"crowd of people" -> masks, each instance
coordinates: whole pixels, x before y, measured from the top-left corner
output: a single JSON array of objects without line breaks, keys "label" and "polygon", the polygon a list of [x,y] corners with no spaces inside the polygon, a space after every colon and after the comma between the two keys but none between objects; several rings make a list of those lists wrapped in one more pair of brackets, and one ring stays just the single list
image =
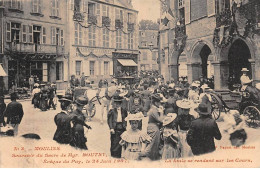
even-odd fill
[{"label": "crowd of people", "polygon": [[[139,80],[137,78],[135,83],[130,85],[125,82],[120,82],[117,80],[112,80],[110,84],[105,80],[101,80],[99,84],[99,88],[105,88],[105,97],[102,99],[101,110],[102,117],[101,122],[103,125],[103,116],[107,111],[107,123],[110,130],[110,148],[111,156],[117,158],[123,158],[131,160],[140,160],[147,158],[155,160],[186,157],[208,153],[215,151],[215,140],[221,140],[222,136],[215,120],[211,115],[212,109],[211,103],[212,101],[210,94],[213,90],[206,84],[199,81],[195,81],[191,84],[188,83],[187,77],[181,78],[176,82],[173,80],[165,82],[163,77],[157,73],[149,72],[142,74]],[[55,116],[55,122],[58,127],[53,139],[60,143],[65,143],[81,149],[87,149],[87,139],[84,133],[84,127],[90,129],[92,128],[84,123],[86,117],[82,112],[82,107],[88,103],[87,97],[83,96],[77,97],[75,101],[77,106],[76,110],[68,114],[67,109],[72,102],[71,96],[65,96],[60,100],[61,104],[62,112]],[[230,132],[233,145],[239,146],[245,142],[245,132],[241,132],[241,128]],[[233,123],[232,127],[241,124],[240,122]],[[73,123],[72,127],[68,124],[62,122]],[[63,116],[68,119],[63,119]]]}]

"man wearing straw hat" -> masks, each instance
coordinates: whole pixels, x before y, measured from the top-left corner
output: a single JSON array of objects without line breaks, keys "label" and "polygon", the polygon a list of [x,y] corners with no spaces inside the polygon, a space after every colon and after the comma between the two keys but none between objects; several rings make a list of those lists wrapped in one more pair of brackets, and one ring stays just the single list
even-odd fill
[{"label": "man wearing straw hat", "polygon": [[200,104],[195,110],[199,113],[200,117],[197,119],[191,122],[191,125],[188,131],[187,138],[187,142],[191,148],[193,154],[195,155],[199,155],[212,152],[216,150],[215,146],[214,139],[220,140],[222,137],[220,131],[216,122],[211,116],[211,112],[208,107],[204,104]]}]

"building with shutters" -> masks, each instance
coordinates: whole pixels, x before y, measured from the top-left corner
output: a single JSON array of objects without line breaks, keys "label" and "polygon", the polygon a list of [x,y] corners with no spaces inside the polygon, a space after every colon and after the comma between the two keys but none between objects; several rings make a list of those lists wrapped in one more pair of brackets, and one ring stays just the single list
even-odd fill
[{"label": "building with shutters", "polygon": [[56,82],[58,89],[64,88],[68,79],[67,69],[68,57],[68,53],[65,49],[66,44],[65,37],[67,31],[66,26],[66,14],[67,5],[66,0],[7,0],[0,0],[4,13],[1,26],[3,30],[1,31],[3,40],[2,50],[4,55],[1,55],[4,70],[7,72],[8,76],[4,78],[5,86],[6,91],[14,84],[18,87],[28,86],[28,80],[30,76],[35,76],[42,82]]},{"label": "building with shutters", "polygon": [[[232,85],[236,83],[240,83],[241,71],[242,68],[248,68],[250,77],[256,82],[260,82],[260,72],[257,71],[260,66],[260,43],[260,17],[259,13],[260,7],[260,0],[216,0],[161,0],[161,16],[159,52],[160,64],[161,73],[165,76],[166,80],[170,80],[171,78],[178,79],[179,75],[179,58],[186,54],[187,72],[189,82],[199,79],[201,75],[206,78],[214,74],[215,81],[214,89],[232,89]],[[173,14],[173,18],[169,17],[169,8]]]},{"label": "building with shutters", "polygon": [[139,70],[145,71],[158,70],[158,65],[157,61],[158,57],[158,46],[157,42],[158,38],[158,30],[139,30],[139,49],[140,53],[139,57],[138,66]]},{"label": "building with shutters", "polygon": [[99,82],[100,79],[106,79],[110,81],[113,77],[121,77],[123,72],[126,70],[132,71],[137,70],[138,46],[138,31],[137,18],[138,12],[132,8],[131,0],[70,0],[70,9],[68,12],[68,23],[70,32],[69,36],[70,40],[69,44],[70,52],[69,75],[76,75],[76,77],[80,77],[84,71],[84,76],[88,76],[88,80],[95,84]]}]

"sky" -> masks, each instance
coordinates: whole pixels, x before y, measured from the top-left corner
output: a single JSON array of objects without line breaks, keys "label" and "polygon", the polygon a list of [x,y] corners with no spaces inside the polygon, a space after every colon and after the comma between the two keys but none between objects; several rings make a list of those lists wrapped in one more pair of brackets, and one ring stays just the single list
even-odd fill
[{"label": "sky", "polygon": [[160,1],[158,0],[132,0],[133,5],[136,10],[139,11],[138,16],[138,20],[141,21],[143,19],[153,20],[153,21],[157,22],[157,19],[160,18]]}]

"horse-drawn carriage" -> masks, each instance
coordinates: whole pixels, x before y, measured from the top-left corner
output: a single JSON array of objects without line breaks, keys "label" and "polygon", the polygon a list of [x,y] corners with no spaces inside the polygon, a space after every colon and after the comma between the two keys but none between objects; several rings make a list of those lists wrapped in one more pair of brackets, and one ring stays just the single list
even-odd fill
[{"label": "horse-drawn carriage", "polygon": [[[240,114],[245,116],[246,118],[246,122],[249,127],[253,127],[255,128],[260,126],[260,90],[255,87],[249,85],[244,87],[243,86],[240,90],[239,88],[236,89],[241,91],[232,91],[225,93],[221,95],[215,92],[213,92],[210,94],[212,98],[212,116],[217,120],[220,116],[222,112],[227,112],[230,110],[237,110],[241,113]],[[224,100],[223,96],[230,97],[225,99]]]}]

